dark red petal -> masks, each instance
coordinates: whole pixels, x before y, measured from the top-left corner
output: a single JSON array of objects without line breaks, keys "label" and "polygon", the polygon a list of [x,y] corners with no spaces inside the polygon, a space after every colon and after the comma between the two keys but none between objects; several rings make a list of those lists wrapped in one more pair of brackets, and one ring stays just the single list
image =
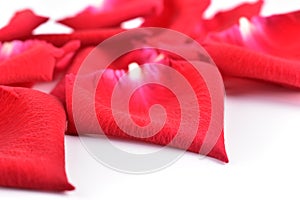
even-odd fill
[{"label": "dark red petal", "polygon": [[178,0],[164,0],[164,9],[162,13],[158,16],[149,17],[151,18],[145,20],[143,26],[150,26],[159,27],[170,28],[175,30],[186,34],[194,38],[199,38],[203,34],[204,34],[201,26],[202,16],[203,13],[210,4],[210,0],[184,0],[186,1]]},{"label": "dark red petal", "polygon": [[74,40],[67,43],[62,47],[60,48],[64,51],[64,55],[58,59],[56,65],[56,69],[60,70],[64,70],[70,63],[76,51],[79,49],[80,45],[80,41],[78,40]]},{"label": "dark red petal", "polygon": [[[79,69],[81,65],[84,60],[88,55],[95,47],[86,47],[86,48],[79,50],[75,56],[71,64],[66,73],[66,74],[70,74],[71,73],[76,74]],[[61,102],[65,103],[65,77],[63,77],[57,84],[51,92],[51,94],[57,97]]]},{"label": "dark red petal", "polygon": [[114,29],[106,29],[94,30],[76,31],[70,34],[46,34],[34,35],[27,38],[28,39],[37,39],[46,41],[51,43],[55,45],[56,46],[62,46],[71,40],[80,40],[82,46],[88,46],[97,45],[104,40],[110,37],[123,31],[125,30],[117,28],[116,28]]},{"label": "dark red petal", "polygon": [[0,186],[30,189],[57,191],[72,190],[75,188],[67,181],[65,170],[64,145],[64,135],[66,118],[64,109],[59,101],[49,95],[31,89],[1,86],[0,89],[0,103],[1,107],[0,112],[0,145]]},{"label": "dark red petal", "polygon": [[31,35],[32,31],[41,24],[47,21],[49,19],[46,17],[38,16],[30,10],[26,9],[18,12],[15,14],[7,25],[0,29],[0,41],[9,41],[18,39],[22,39],[27,36]]},{"label": "dark red petal", "polygon": [[213,18],[207,20],[203,20],[203,25],[206,31],[209,32],[218,32],[228,28],[238,23],[240,18],[243,17],[250,19],[254,16],[258,16],[264,3],[263,0],[258,0],[257,2],[253,3],[244,3],[231,10],[218,12]]},{"label": "dark red petal", "polygon": [[[129,105],[129,110],[133,121],[140,126],[146,125],[150,122],[148,110],[152,105],[159,104],[163,106],[167,114],[167,118],[163,128],[159,132],[153,136],[143,138],[129,135],[122,131],[117,124],[113,115],[112,102],[112,94],[114,87],[122,75],[126,74],[130,77],[130,71],[121,70],[107,69],[100,80],[98,85],[96,81],[94,74],[89,74],[81,77],[85,84],[89,85],[97,84],[97,90],[95,100],[95,105],[98,121],[104,132],[109,136],[115,136],[123,138],[138,140],[163,145],[167,145],[172,142],[172,147],[184,148],[184,144],[188,141],[187,135],[183,136],[179,141],[174,142],[173,139],[177,133],[181,118],[179,101],[173,92],[162,86],[154,85],[143,86],[133,93]],[[201,116],[197,133],[191,145],[189,145],[188,150],[194,152],[198,153],[202,145],[211,120],[211,97],[204,79],[196,72],[191,67],[187,62],[178,62],[170,63],[177,70],[187,79],[196,94]],[[75,75],[68,75],[66,82],[66,102],[69,122],[68,127],[68,133],[73,134],[77,134],[77,127],[75,127],[73,115],[75,109],[81,113],[80,120],[76,122],[76,125],[80,124],[81,128],[86,133],[92,133],[99,134],[91,123],[91,116],[93,116],[94,109],[89,110],[89,106],[93,96],[87,88],[80,88],[80,95],[75,98],[80,101],[81,107],[73,108],[73,91]],[[223,130],[218,140],[208,155],[228,163],[228,159],[225,152]],[[169,73],[160,73],[155,66],[145,66],[141,68],[141,74],[152,73],[155,78],[164,80],[168,79],[173,80]],[[122,124],[132,130],[136,130],[128,123],[127,125],[126,111],[122,110],[117,110],[122,116]],[[130,81],[122,83],[122,87],[124,87],[124,91],[128,91],[136,82],[135,76]],[[154,126],[161,123],[160,118],[154,118]],[[187,109],[195,109],[190,103],[184,102],[188,104]],[[186,126],[185,133],[190,134],[189,128]],[[199,119],[189,119],[189,123]],[[121,98],[119,103],[124,103]],[[182,95],[187,95],[185,91]],[[178,86],[180,89],[183,85]],[[175,85],[177,81],[173,81]]]},{"label": "dark red petal", "polygon": [[253,17],[250,21],[244,18],[241,21],[240,26],[234,26],[231,28],[220,33],[213,34],[206,40],[209,41],[227,43],[231,44],[236,45],[260,52],[269,54],[280,57],[296,60],[300,60],[300,11],[285,14],[275,15],[268,17]]},{"label": "dark red petal", "polygon": [[[100,7],[100,8],[90,6],[86,8],[82,11],[73,17],[69,17],[58,21],[58,22],[71,27],[76,30],[85,29],[91,29],[107,27],[112,27],[119,26],[123,22],[134,18],[141,17],[147,17],[151,15],[156,15],[160,13],[162,9],[162,0],[143,1],[137,0],[126,1],[126,2],[118,0],[114,2],[110,1],[104,2],[104,8]],[[110,7],[108,4],[114,4],[113,9],[105,9],[105,6]]]},{"label": "dark red petal", "polygon": [[232,45],[216,43],[212,43],[204,45],[205,48],[223,74],[238,77],[251,78],[268,81],[275,83],[296,87],[300,88],[300,62],[294,61],[260,53],[256,51],[248,50],[248,49]]}]

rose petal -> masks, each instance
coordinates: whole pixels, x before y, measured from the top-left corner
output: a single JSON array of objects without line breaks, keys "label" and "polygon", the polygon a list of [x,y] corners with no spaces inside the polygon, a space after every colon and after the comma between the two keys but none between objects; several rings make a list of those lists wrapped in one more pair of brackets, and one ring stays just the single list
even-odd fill
[{"label": "rose petal", "polygon": [[178,0],[165,0],[164,3],[164,8],[162,13],[158,16],[149,17],[149,18],[145,20],[143,26],[156,27],[161,27],[173,29],[180,32],[184,33],[194,38],[199,38],[203,33],[202,26],[201,28],[202,14],[210,4],[210,0],[184,0],[186,1]]},{"label": "rose petal", "polygon": [[[151,62],[158,61],[154,59],[156,59],[158,55],[158,53],[153,50],[148,49],[144,49],[142,50],[134,51],[124,55],[120,57],[116,60],[109,66],[99,66],[99,69],[104,69],[102,68],[108,67],[114,69],[121,69],[128,70],[128,65],[133,62],[140,64],[144,64],[146,62]],[[91,46],[92,47],[87,47],[82,49],[76,54],[72,63],[68,69],[66,73],[67,74],[77,74],[77,72],[81,66],[84,60],[95,47]],[[65,77],[63,77],[56,85],[54,88],[51,92],[51,94],[57,97],[61,102],[65,103]],[[102,53],[106,53],[108,52],[104,52]]]},{"label": "rose petal", "polygon": [[76,31],[70,34],[47,34],[33,35],[25,39],[34,39],[43,40],[51,43],[56,46],[62,46],[71,40],[80,40],[81,42],[81,46],[88,46],[97,45],[104,40],[110,37],[123,31],[125,30],[118,28],[114,28],[116,29],[108,29],[92,30]]},{"label": "rose petal", "polygon": [[[121,84],[125,92],[130,90],[142,76],[137,76],[129,71],[121,70],[107,69],[104,73],[98,85],[94,74],[89,74],[81,77],[85,84],[97,84],[97,88],[95,100],[95,104],[98,121],[105,134],[118,137],[144,141],[161,145],[167,145],[171,143],[173,147],[184,148],[184,144],[188,142],[187,134],[177,142],[171,141],[177,133],[181,118],[181,112],[179,103],[176,96],[169,90],[161,86],[154,85],[144,86],[138,89],[131,97],[129,107],[130,115],[137,125],[143,126],[148,124],[151,120],[148,112],[150,107],[155,104],[159,104],[163,106],[167,115],[167,119],[162,129],[156,135],[142,138],[136,136],[128,135],[119,128],[112,113],[116,108],[112,109],[112,93],[115,85],[123,75],[129,76],[129,80]],[[189,146],[187,150],[198,153],[202,145],[211,120],[211,98],[205,82],[197,72],[195,72],[187,62],[176,62],[171,64],[179,73],[183,74],[189,82],[196,94],[201,114],[198,130],[193,142]],[[66,83],[66,101],[68,116],[68,134],[78,134],[74,122],[73,114],[75,109],[81,113],[80,120],[75,122],[80,125],[81,129],[86,133],[99,134],[95,126],[91,123],[94,109],[88,110],[93,97],[88,89],[80,88],[80,96],[76,97],[80,102],[81,107],[73,108],[73,91],[75,75],[68,75]],[[223,130],[218,140],[208,155],[224,162],[229,162],[225,152]],[[149,73],[158,79],[173,81],[170,74],[159,72],[155,66],[147,65],[140,69],[140,74],[144,74]],[[138,134],[130,124],[127,125],[126,110],[116,110],[121,114],[122,124],[131,130],[131,134]],[[153,118],[154,129],[160,123],[160,118]],[[195,109],[188,101],[185,108]],[[198,119],[190,118],[189,124]],[[185,127],[185,132],[190,133],[189,127]],[[187,95],[185,90],[181,95]],[[176,79],[172,82],[176,85]],[[181,88],[182,84],[177,86]],[[124,101],[120,98],[120,102]]]},{"label": "rose petal", "polygon": [[[156,15],[161,12],[162,8],[162,0],[158,0],[146,1],[135,0],[127,1],[118,0],[116,1],[108,1],[103,3],[105,4],[98,8],[96,7],[90,6],[86,8],[82,11],[73,17],[69,17],[58,21],[60,23],[71,27],[76,30],[85,29],[91,29],[109,27],[113,27],[120,26],[121,23],[128,20],[139,17],[144,17],[146,18],[151,15]],[[104,7],[113,7],[113,9],[108,9]],[[110,5],[113,4],[114,6]]]},{"label": "rose petal", "polygon": [[76,51],[79,49],[80,45],[80,41],[78,40],[74,40],[67,43],[63,46],[60,48],[64,51],[64,55],[60,58],[57,60],[56,65],[56,69],[59,70],[64,70],[70,63]]},{"label": "rose petal", "polygon": [[4,43],[0,45],[0,83],[5,85],[9,84],[24,83],[42,81],[48,81],[52,80],[53,72],[55,67],[56,59],[62,57],[64,52],[61,50],[45,42],[36,40],[32,41],[29,40],[24,42],[16,41],[8,43]]},{"label": "rose petal", "polygon": [[12,85],[29,86],[23,83],[30,83],[31,86],[34,82],[41,81],[49,81],[53,79],[53,70],[63,70],[70,63],[75,52],[80,46],[80,41],[71,41],[67,43],[61,48],[57,48],[50,44],[46,42],[39,40],[28,40],[23,42],[19,41],[8,42],[1,44],[0,42],[0,68],[2,73],[0,75],[0,84]]},{"label": "rose petal", "polygon": [[0,113],[0,131],[1,135],[0,140],[0,186],[31,189],[56,191],[73,190],[74,188],[67,180],[65,171],[64,150],[65,112],[59,101],[49,95],[36,91],[30,89],[2,86],[0,88],[0,104],[2,107]]},{"label": "rose petal", "polygon": [[253,3],[244,3],[232,9],[227,11],[223,11],[219,12],[210,19],[204,20],[202,21],[204,27],[207,32],[218,32],[228,28],[238,23],[240,18],[243,17],[249,19],[250,19],[254,16],[258,16],[260,12],[264,2],[263,0],[258,0],[257,2]]},{"label": "rose petal", "polygon": [[[78,51],[76,55],[75,55],[71,65],[70,66],[67,71],[66,74],[72,74],[70,73],[76,74],[80,67],[82,63],[87,56],[95,47],[87,47]],[[56,85],[54,88],[51,92],[52,95],[56,96],[59,100],[65,104],[65,77],[63,77]]]},{"label": "rose petal", "polygon": [[298,36],[300,35],[300,11],[285,14],[275,15],[268,17],[253,17],[250,21],[244,18],[240,19],[240,25],[233,26],[233,27],[220,33],[210,35],[207,41],[219,42],[231,44],[240,46],[263,53],[271,54],[272,55],[295,60],[300,60],[300,40]]},{"label": "rose petal", "polygon": [[244,48],[232,45],[217,43],[212,43],[204,45],[204,46],[222,73],[226,75],[234,76],[238,77],[251,78],[268,81],[279,84],[284,85],[296,87],[300,87],[300,62],[295,61],[281,58],[261,53]]},{"label": "rose petal", "polygon": [[4,27],[0,29],[0,41],[9,41],[18,39],[22,39],[27,36],[31,35],[32,31],[37,27],[48,20],[48,18],[46,17],[39,16],[34,13],[31,10],[27,9],[18,12],[14,15],[8,24]]}]

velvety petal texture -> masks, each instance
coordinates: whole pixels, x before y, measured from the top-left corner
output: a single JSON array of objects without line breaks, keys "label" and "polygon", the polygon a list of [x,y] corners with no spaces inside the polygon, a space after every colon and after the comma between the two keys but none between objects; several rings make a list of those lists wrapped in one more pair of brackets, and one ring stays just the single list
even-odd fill
[{"label": "velvety petal texture", "polygon": [[60,102],[55,98],[43,93],[30,89],[14,87],[0,86],[0,135],[0,186],[42,190],[55,191],[73,190],[75,188],[67,182],[65,170],[64,141],[65,122],[66,118],[64,109]]},{"label": "velvety petal texture", "polygon": [[[191,115],[195,109],[189,100],[179,103],[179,99],[184,96],[188,96],[183,86],[178,83],[177,88],[182,88],[181,94],[175,94],[168,89],[159,85],[151,84],[141,87],[132,94],[127,110],[111,106],[114,101],[112,98],[114,88],[121,80],[122,89],[125,93],[135,87],[137,83],[143,79],[143,74],[147,74],[155,78],[160,81],[165,80],[171,81],[175,85],[177,82],[170,74],[160,70],[157,66],[149,64],[140,68],[138,72],[133,72],[129,70],[115,69],[108,69],[104,71],[99,70],[103,74],[98,84],[96,77],[97,72],[80,76],[84,84],[89,85],[97,84],[97,87],[95,97],[95,101],[92,100],[93,96],[91,91],[84,87],[79,86],[79,96],[73,96],[74,83],[76,76],[72,75],[67,76],[66,85],[66,103],[69,121],[68,130],[68,134],[77,134],[77,125],[81,126],[80,130],[85,133],[100,134],[91,122],[94,110],[90,102],[94,102],[95,106],[98,122],[106,135],[143,141],[161,145],[170,145],[177,148],[185,149],[184,144],[188,143],[191,130],[189,126],[185,126],[183,135],[175,141],[173,140],[177,133],[181,120],[181,106],[191,109],[187,112]],[[205,82],[201,76],[186,62],[170,61],[169,66],[171,66],[184,76],[188,81],[197,97],[197,104],[201,112],[201,116],[197,133],[188,147],[187,150],[198,153],[206,136],[211,119],[211,98]],[[138,132],[136,128],[130,121],[131,118],[138,126],[145,126],[151,122],[153,126],[150,130],[157,130],[161,123],[161,118],[157,116],[158,117],[149,119],[149,110],[151,105],[159,104],[163,106],[167,115],[166,121],[162,129],[155,135],[148,137],[144,137],[147,131]],[[229,162],[225,151],[223,130],[220,131],[216,144],[211,144],[213,147],[208,155],[224,162]],[[120,128],[120,124],[117,124],[113,111],[119,113],[119,118],[122,119],[121,125],[129,130],[129,134]],[[80,114],[80,120],[76,122],[76,126],[73,118],[74,108]],[[73,107],[73,98],[75,98],[80,101],[79,107]],[[196,120],[197,122],[199,115],[188,119],[190,124]],[[120,95],[117,101],[121,104],[126,104]],[[126,118],[128,110],[130,119]],[[120,80],[124,76],[128,78]]]},{"label": "velvety petal texture", "polygon": [[[78,13],[57,21],[73,29],[72,33],[54,34],[50,33],[34,34],[34,29],[47,21],[48,17],[39,16],[29,9],[17,11],[8,24],[0,29],[0,186],[53,191],[62,191],[75,189],[66,178],[64,155],[64,133],[75,135],[80,134],[104,134],[108,136],[135,140],[183,149],[200,154],[203,146],[212,145],[208,155],[223,162],[228,162],[224,142],[223,119],[223,110],[219,113],[222,119],[217,122],[221,128],[217,132],[217,140],[211,143],[205,139],[209,134],[210,124],[214,122],[213,101],[209,88],[204,78],[180,56],[180,52],[190,52],[192,47],[187,40],[180,46],[167,34],[168,43],[163,45],[172,45],[175,52],[164,52],[158,49],[140,49],[121,56],[115,60],[108,66],[97,66],[94,70],[78,74],[85,59],[100,42],[125,30],[124,22],[137,18],[141,19],[141,27],[161,27],[178,31],[195,39],[205,48],[224,76],[248,78],[266,81],[286,86],[300,88],[300,11],[264,17],[259,15],[264,1],[258,0],[253,3],[243,3],[232,9],[218,12],[208,20],[202,15],[210,5],[211,0],[105,0],[97,6],[89,6]],[[22,87],[30,87],[38,82],[52,81],[54,77],[59,79],[51,94],[47,94]],[[152,63],[167,65],[183,76],[194,93],[190,95],[188,88],[166,70]],[[136,86],[150,77],[159,82],[172,83],[179,93],[175,93],[167,87],[154,83]],[[191,52],[189,59],[211,64],[211,58]],[[153,37],[146,41],[150,44],[159,44],[162,38]],[[196,135],[190,140],[189,135],[193,124],[197,124]],[[164,108],[165,120],[162,127],[162,113],[153,105],[159,105]],[[184,117],[188,120],[182,127],[182,134],[177,139],[177,133]],[[116,53],[101,49],[101,56],[110,56]],[[101,132],[92,121],[92,116],[96,116],[96,123],[102,127]],[[124,97],[134,88],[128,101]],[[200,110],[201,115],[194,115],[196,109]],[[83,85],[78,85],[77,79],[82,81]],[[157,130],[156,134],[150,135],[152,130]],[[119,44],[112,51],[121,48]],[[79,112],[79,118],[73,118]],[[119,87],[119,93],[114,92]],[[81,103],[74,106],[74,102]],[[102,74],[100,81],[98,75]]]}]

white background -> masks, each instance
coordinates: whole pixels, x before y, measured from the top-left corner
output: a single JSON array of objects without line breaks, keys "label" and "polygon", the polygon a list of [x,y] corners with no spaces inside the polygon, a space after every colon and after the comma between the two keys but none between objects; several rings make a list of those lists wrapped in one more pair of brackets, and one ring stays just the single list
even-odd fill
[{"label": "white background", "polygon": [[[143,175],[132,175],[119,173],[103,166],[93,159],[84,148],[77,137],[66,136],[66,167],[69,180],[76,187],[75,191],[63,193],[49,193],[14,189],[0,188],[0,199],[6,199],[107,199],[222,199],[300,199],[299,187],[300,183],[300,144],[300,90],[289,89],[265,83],[246,80],[236,80],[227,86],[225,125],[225,136],[228,155],[230,160],[229,164],[221,164],[209,158],[200,160],[196,154],[186,153],[181,159],[171,166],[159,172]],[[83,0],[69,1],[65,0],[45,1],[34,0],[30,1],[0,1],[0,27],[4,25],[15,11],[22,8],[31,8],[39,14],[50,16],[54,19],[73,14],[81,9],[89,2],[93,3],[97,2]],[[300,8],[300,0],[294,0],[284,1],[280,0],[267,0],[263,10],[263,15],[269,15],[273,13],[281,13]],[[206,11],[206,16],[211,16],[216,10],[229,8],[241,1],[235,0],[228,1],[220,0],[214,0],[212,6]],[[51,21],[45,25],[41,26],[36,32],[66,32],[70,30]],[[124,147],[133,148],[133,144],[126,142],[120,142]],[[150,149],[154,147],[146,145],[141,145],[137,148]],[[44,88],[43,84],[40,88]]]}]

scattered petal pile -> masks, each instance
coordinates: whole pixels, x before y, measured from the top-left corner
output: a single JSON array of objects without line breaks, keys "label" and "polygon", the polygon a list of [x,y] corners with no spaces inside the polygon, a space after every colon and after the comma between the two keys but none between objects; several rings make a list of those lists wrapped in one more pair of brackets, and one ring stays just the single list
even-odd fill
[{"label": "scattered petal pile", "polygon": [[[48,17],[39,16],[29,9],[18,11],[0,31],[0,128],[2,136],[0,140],[0,186],[53,191],[62,191],[75,189],[67,180],[64,165],[64,134],[78,134],[73,117],[73,93],[74,83],[81,65],[96,45],[108,38],[124,31],[123,23],[139,18],[141,22],[140,27],[159,27],[171,29],[184,33],[199,42],[207,51],[223,75],[267,81],[285,86],[300,88],[300,11],[266,17],[259,16],[263,4],[262,0],[252,3],[244,3],[230,10],[218,12],[215,16],[209,19],[204,18],[203,14],[210,5],[211,0],[156,0],[150,1],[142,0],[105,0],[97,7],[89,6],[77,14],[56,21],[71,28],[74,32],[63,34],[33,34],[34,29],[47,21]],[[113,88],[124,74],[131,74],[127,66],[131,63],[144,64],[150,62],[167,64],[185,76],[196,93],[201,112],[198,132],[187,150],[199,153],[211,120],[211,98],[202,77],[195,75],[188,63],[181,58],[167,53],[162,55],[161,51],[141,49],[118,58],[105,71],[103,77],[96,86],[95,106],[98,121],[106,135],[164,145],[169,144],[175,136],[180,120],[180,107],[177,99],[172,92],[158,86],[147,86],[140,88],[133,96],[129,105],[132,121],[142,126],[150,122],[148,110],[151,105],[160,104],[165,108],[168,117],[165,126],[154,136],[142,138],[127,135],[115,121],[111,101]],[[224,142],[223,129],[217,142],[207,156],[228,162]],[[53,81],[55,77],[60,80],[49,94],[36,91],[30,88],[36,83]],[[168,74],[159,72],[154,66],[140,68],[143,73],[151,74],[158,79],[173,79]],[[79,126],[86,127],[85,132],[95,133],[89,125],[90,113],[83,111]],[[99,66],[95,72],[86,74],[80,78],[85,80],[87,84],[95,84],[95,74],[102,72],[106,66]],[[183,148],[182,144],[186,142],[186,138],[182,137],[176,142],[172,143],[172,147]],[[75,109],[85,109],[89,96],[82,90],[82,108]],[[132,79],[123,82],[125,90],[131,88],[134,83]],[[127,120],[123,120],[122,125],[138,135]],[[189,51],[189,46],[178,47],[178,50]],[[190,127],[186,126],[184,130],[188,135]],[[154,121],[154,127],[158,127],[159,121]],[[123,110],[117,110],[123,118]],[[136,78],[142,80],[143,75]]]}]

